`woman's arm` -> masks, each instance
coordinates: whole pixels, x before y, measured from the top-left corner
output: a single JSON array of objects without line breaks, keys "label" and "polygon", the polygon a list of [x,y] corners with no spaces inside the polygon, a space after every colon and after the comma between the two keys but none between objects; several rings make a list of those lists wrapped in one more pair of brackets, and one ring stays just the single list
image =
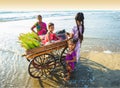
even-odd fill
[{"label": "woman's arm", "polygon": [[70,33],[70,38],[73,38],[74,34],[72,33]]},{"label": "woman's arm", "polygon": [[63,40],[57,36],[56,35],[57,40]]},{"label": "woman's arm", "polygon": [[54,33],[54,35],[53,35],[55,40],[63,40],[60,38]]},{"label": "woman's arm", "polygon": [[67,31],[66,36],[68,39],[73,38],[74,34],[72,33],[68,33]]},{"label": "woman's arm", "polygon": [[37,26],[33,25],[31,28],[31,32],[32,31],[37,34],[36,30],[35,32],[34,29],[34,28]]}]

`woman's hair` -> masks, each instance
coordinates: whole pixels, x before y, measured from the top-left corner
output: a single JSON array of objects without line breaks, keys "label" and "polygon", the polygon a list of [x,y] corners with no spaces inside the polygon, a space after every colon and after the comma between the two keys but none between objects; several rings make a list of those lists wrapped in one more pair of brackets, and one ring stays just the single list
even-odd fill
[{"label": "woman's hair", "polygon": [[40,16],[39,14],[38,17],[42,18],[41,14]]},{"label": "woman's hair", "polygon": [[[81,12],[80,12],[76,14],[75,19],[77,21],[82,22],[82,35],[84,32],[84,14]],[[77,24],[77,26],[78,26],[78,25]]]},{"label": "woman's hair", "polygon": [[48,26],[49,29],[51,26],[54,26],[54,23],[49,23]]},{"label": "woman's hair", "polygon": [[[80,12],[76,14],[75,18],[77,26],[78,32],[78,36],[80,40],[81,43],[83,39],[84,27],[84,14],[81,12]],[[82,35],[79,31],[79,24],[78,26],[77,21],[82,22]]]}]

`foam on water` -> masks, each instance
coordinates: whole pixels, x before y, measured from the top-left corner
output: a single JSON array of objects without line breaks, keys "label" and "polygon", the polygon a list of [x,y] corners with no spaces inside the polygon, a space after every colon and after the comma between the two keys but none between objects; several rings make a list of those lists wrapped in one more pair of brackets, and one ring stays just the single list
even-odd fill
[{"label": "foam on water", "polygon": [[111,54],[113,52],[109,50],[105,50],[107,51],[103,51],[104,53]]}]

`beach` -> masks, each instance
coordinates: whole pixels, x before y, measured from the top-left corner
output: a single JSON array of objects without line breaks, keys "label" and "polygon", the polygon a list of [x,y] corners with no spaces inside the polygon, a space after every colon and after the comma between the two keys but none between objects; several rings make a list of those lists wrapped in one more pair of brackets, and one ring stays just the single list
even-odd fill
[{"label": "beach", "polygon": [[87,64],[85,65],[87,66],[91,68],[92,68],[93,72],[94,80],[91,86],[92,87],[107,87],[118,88],[120,85],[120,76],[119,78],[120,74],[120,54],[118,53],[111,54],[99,52],[90,52],[88,53],[84,53],[80,54],[83,55],[81,56],[86,58],[83,59],[83,63]]},{"label": "beach", "polygon": [[[75,87],[91,87],[104,88],[108,87],[115,88],[119,88],[120,86],[120,34],[120,14],[119,16],[120,11],[106,11],[108,12],[102,11],[83,11],[85,14],[85,30],[84,39],[81,48],[81,53],[80,51],[81,56],[76,68],[77,68],[73,74],[71,79],[69,82],[65,82],[62,77],[61,74],[62,69],[61,66],[58,66],[54,73],[53,72],[51,76],[44,80],[32,78],[29,74],[28,71],[28,67],[29,63],[26,59],[26,58],[21,55],[25,53],[25,50],[22,48],[18,42],[18,37],[20,33],[24,33],[31,32],[30,28],[36,21],[35,16],[41,12],[32,12],[30,13],[28,18],[16,18],[20,16],[18,16],[13,20],[12,16],[13,17],[15,14],[19,15],[16,13],[13,15],[7,20],[8,15],[5,16],[0,18],[0,81],[0,88],[48,88]],[[75,23],[74,19],[74,15],[78,11],[64,11],[60,12],[56,11],[57,12],[42,12],[42,14],[44,18],[43,19],[47,24],[50,22],[54,22],[55,24],[55,29],[58,30],[64,29],[67,31],[71,31]],[[27,13],[24,12],[23,17],[27,17]],[[1,11],[0,15],[2,16],[3,13]],[[93,20],[93,18],[95,19],[97,20]],[[21,14],[23,13],[18,12]]]}]

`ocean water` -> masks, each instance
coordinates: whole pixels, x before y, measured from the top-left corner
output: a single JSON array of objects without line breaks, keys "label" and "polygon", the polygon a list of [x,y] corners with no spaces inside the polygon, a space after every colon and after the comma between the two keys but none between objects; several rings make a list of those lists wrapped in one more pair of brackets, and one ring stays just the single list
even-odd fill
[{"label": "ocean water", "polygon": [[[85,26],[84,41],[82,45],[82,50],[93,50],[100,51],[109,50],[113,52],[119,52],[120,50],[120,15],[120,11],[96,11],[89,11],[91,10],[86,11],[86,10],[81,11],[84,13],[85,17]],[[0,11],[0,23],[3,27],[2,28],[4,29],[0,29],[0,31],[5,31],[9,31],[9,33],[15,32],[16,35],[16,33],[18,34],[25,30],[25,27],[21,27],[23,26],[23,24],[19,25],[17,24],[13,26],[7,22],[14,22],[15,22],[27,20],[26,29],[30,29],[31,26],[33,25],[38,14],[41,14],[43,17],[43,21],[47,23],[52,22],[55,24],[55,31],[64,29],[69,32],[71,31],[74,25],[76,25],[75,22],[74,18],[76,13],[80,11]],[[14,27],[14,29],[11,29],[7,30],[7,28],[5,28],[6,24],[5,23],[6,21],[10,26],[12,28]],[[0,35],[2,36],[6,36],[5,33],[4,35]],[[4,40],[2,39],[0,39],[0,40]],[[18,29],[21,28],[20,30]],[[33,23],[32,21],[33,19]],[[21,30],[21,32],[19,31]],[[5,25],[2,25],[3,24]],[[26,31],[27,32],[28,30]]]},{"label": "ocean water", "polygon": [[[74,18],[77,12],[81,12],[79,11],[0,11],[0,81],[1,79],[0,86],[2,88],[22,88],[23,86],[26,88],[37,88],[36,85],[31,84],[32,82],[30,81],[31,79],[27,72],[27,67],[29,63],[28,64],[27,60],[23,57],[20,56],[24,53],[24,48],[23,50],[18,42],[18,37],[20,33],[30,32],[31,31],[30,29],[33,24],[37,21],[36,18],[38,14],[41,14],[43,17],[43,21],[47,23],[52,22],[55,24],[55,31],[64,29],[68,32],[70,32],[75,24],[75,22]],[[81,47],[81,52],[85,52],[96,51],[105,53],[110,54],[116,52],[114,53],[119,53],[120,51],[120,11],[90,11],[83,10],[82,12],[84,13],[85,19],[85,27],[84,40]],[[20,82],[23,81],[25,82]],[[28,85],[29,83],[29,87]]]}]

